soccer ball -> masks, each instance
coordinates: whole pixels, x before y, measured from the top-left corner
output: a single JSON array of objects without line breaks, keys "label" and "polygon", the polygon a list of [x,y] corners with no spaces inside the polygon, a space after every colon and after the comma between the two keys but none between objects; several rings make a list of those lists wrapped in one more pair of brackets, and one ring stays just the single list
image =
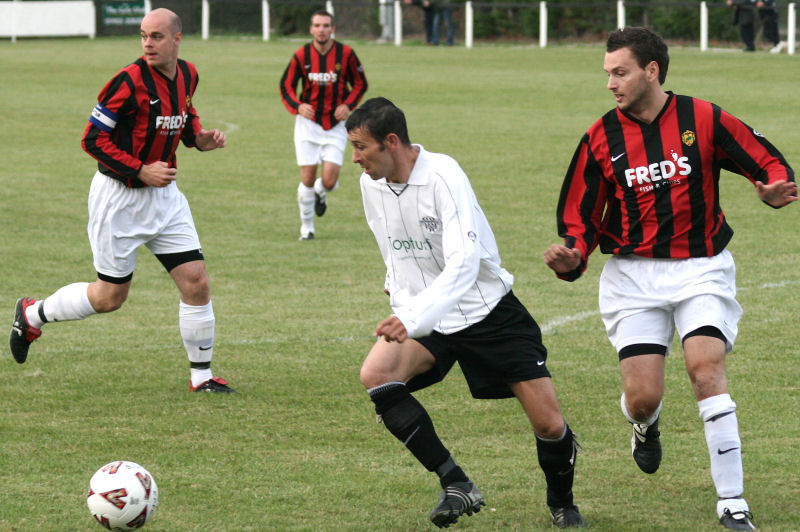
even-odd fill
[{"label": "soccer ball", "polygon": [[154,515],[158,502],[158,488],[152,476],[144,467],[129,461],[115,461],[102,466],[90,479],[87,500],[88,507],[96,521],[109,530],[118,531],[125,531],[137,529],[145,525]]}]

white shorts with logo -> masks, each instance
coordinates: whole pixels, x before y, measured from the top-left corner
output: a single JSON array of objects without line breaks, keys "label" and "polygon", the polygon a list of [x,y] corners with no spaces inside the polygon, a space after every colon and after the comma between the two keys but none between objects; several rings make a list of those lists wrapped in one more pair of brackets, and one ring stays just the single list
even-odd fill
[{"label": "white shorts with logo", "polygon": [[165,187],[128,188],[122,183],[97,171],[93,178],[88,199],[89,219],[87,230],[97,272],[110,277],[123,278],[133,273],[135,267],[137,248],[143,244],[155,254],[169,254],[201,249],[199,239],[187,200],[174,182]]},{"label": "white shorts with logo", "polygon": [[652,259],[633,256],[612,256],[605,265],[599,281],[599,308],[609,339],[617,351],[634,344],[657,344],[666,346],[668,354],[676,328],[680,337],[704,326],[713,326],[720,330],[726,338],[726,352],[731,351],[738,332],[738,322],[743,311],[736,300],[735,265],[731,253],[725,250],[716,256],[684,259]]},{"label": "white shorts with logo", "polygon": [[329,130],[324,130],[320,125],[297,114],[294,133],[297,162],[299,166],[317,165],[325,161],[341,166],[343,161],[347,137],[346,129],[342,121]]}]

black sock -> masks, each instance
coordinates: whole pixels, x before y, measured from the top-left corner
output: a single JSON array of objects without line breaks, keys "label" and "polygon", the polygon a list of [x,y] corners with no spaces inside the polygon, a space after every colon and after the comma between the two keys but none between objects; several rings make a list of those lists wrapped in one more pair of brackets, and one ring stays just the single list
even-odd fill
[{"label": "black sock", "polygon": [[469,479],[460,467],[455,462],[451,456],[446,461],[437,468],[436,472],[440,478],[440,483],[443,489],[450,485],[459,482],[464,483],[469,481]]},{"label": "black sock", "polygon": [[380,415],[386,428],[399,440],[403,443],[422,465],[431,472],[435,471],[450,458],[450,454],[437,436],[432,421],[422,405],[414,398],[402,382],[391,382],[369,390],[370,397],[376,406],[376,413]]},{"label": "black sock", "polygon": [[539,463],[545,475],[547,486],[547,504],[552,507],[564,508],[573,505],[573,498],[572,489],[574,474],[574,468],[577,452],[577,444],[571,430],[567,425],[564,435],[558,441],[543,440],[536,436],[537,450]]}]

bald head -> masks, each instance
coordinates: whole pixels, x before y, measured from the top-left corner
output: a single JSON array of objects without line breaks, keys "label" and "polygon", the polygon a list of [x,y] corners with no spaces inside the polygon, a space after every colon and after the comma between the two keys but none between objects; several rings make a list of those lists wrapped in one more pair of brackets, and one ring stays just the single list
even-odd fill
[{"label": "bald head", "polygon": [[149,12],[143,19],[142,24],[145,24],[145,21],[156,24],[156,25],[168,28],[173,35],[182,31],[182,23],[180,18],[177,14],[170,10],[165,8],[158,8]]},{"label": "bald head", "polygon": [[159,8],[148,13],[142,20],[140,32],[141,36],[144,58],[151,67],[159,71],[169,78],[174,80],[177,64],[179,46],[182,38],[180,18],[173,12],[167,9]]}]

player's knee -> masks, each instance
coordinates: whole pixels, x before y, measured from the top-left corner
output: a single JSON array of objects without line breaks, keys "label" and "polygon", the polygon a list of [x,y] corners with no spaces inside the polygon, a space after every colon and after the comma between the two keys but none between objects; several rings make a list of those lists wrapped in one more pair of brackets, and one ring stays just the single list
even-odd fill
[{"label": "player's knee", "polygon": [[127,292],[115,292],[110,294],[105,294],[96,300],[90,302],[94,310],[98,313],[106,313],[115,311],[122,307],[127,298]]},{"label": "player's knee", "polygon": [[360,373],[360,380],[363,386],[368,390],[386,383],[387,381],[382,373],[377,371],[365,364],[362,367]]},{"label": "player's knee", "polygon": [[551,417],[543,423],[538,421],[534,427],[535,434],[540,438],[547,440],[558,440],[563,436],[565,428],[565,422],[559,412],[559,415]]},{"label": "player's knee", "polygon": [[697,397],[702,398],[717,395],[724,392],[726,388],[726,378],[723,370],[714,365],[701,365],[690,370],[690,378]]},{"label": "player's knee", "polygon": [[643,395],[629,394],[626,390],[626,400],[628,412],[632,418],[638,421],[643,421],[649,419],[656,411],[662,399],[653,395]]}]

